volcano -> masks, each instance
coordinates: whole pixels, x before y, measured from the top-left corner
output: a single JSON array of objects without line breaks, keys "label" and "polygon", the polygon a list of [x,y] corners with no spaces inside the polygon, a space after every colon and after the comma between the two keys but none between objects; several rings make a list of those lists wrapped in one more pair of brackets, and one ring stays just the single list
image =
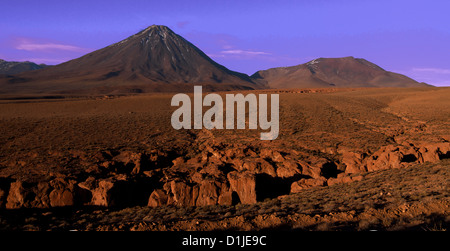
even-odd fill
[{"label": "volcano", "polygon": [[373,63],[361,58],[347,57],[341,58],[319,58],[297,66],[272,68],[271,69],[259,71],[251,76],[254,80],[271,88],[313,88],[336,87],[419,87],[430,86],[424,83],[420,83],[406,76],[393,72],[387,71]]},{"label": "volcano", "polygon": [[258,87],[248,75],[232,71],[214,61],[194,45],[175,33],[166,26],[153,25],[119,42],[81,57],[49,68],[7,77],[0,81],[0,92],[9,94],[20,93],[100,94],[131,93],[152,92],[193,91],[192,85],[202,85],[205,91],[254,89]]}]

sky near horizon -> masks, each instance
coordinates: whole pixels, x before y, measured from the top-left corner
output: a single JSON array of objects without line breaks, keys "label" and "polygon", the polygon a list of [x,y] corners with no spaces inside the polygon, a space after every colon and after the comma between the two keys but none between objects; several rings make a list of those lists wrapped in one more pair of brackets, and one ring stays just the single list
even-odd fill
[{"label": "sky near horizon", "polygon": [[252,74],[257,71],[275,67],[298,65],[320,57],[339,57],[352,56],[366,59],[387,70],[404,74],[418,81],[438,86],[450,86],[450,0],[325,0],[305,1],[281,0],[277,1],[257,0],[226,1],[208,0],[185,1],[177,0],[155,1],[151,0],[115,1],[98,0],[58,1],[54,0],[30,1],[22,0],[4,1],[0,13],[0,59],[11,61],[29,61],[48,64],[58,64],[78,57],[124,39],[153,24],[165,25],[197,46],[214,60],[232,70]]}]

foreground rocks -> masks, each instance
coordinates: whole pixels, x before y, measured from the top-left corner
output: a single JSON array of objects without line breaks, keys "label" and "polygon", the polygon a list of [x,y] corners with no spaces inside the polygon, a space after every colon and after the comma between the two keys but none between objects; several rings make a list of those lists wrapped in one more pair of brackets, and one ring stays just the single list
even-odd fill
[{"label": "foreground rocks", "polygon": [[[283,196],[249,205],[194,207],[163,206],[157,207],[140,206],[123,208],[78,208],[27,210],[2,210],[0,217],[0,230],[38,230],[42,231],[53,230],[60,231],[77,230],[81,231],[106,230],[120,231],[135,230],[175,231],[260,230],[318,230],[322,231],[335,230],[392,230],[443,231],[449,227],[448,213],[450,204],[448,193],[448,185],[450,174],[450,159],[433,164],[421,164],[407,168],[385,170],[369,173],[353,175],[350,177],[365,177],[361,181],[325,187],[302,189],[297,193]],[[165,193],[155,193],[151,196],[158,195],[161,200]]]},{"label": "foreground rocks", "polygon": [[155,207],[167,205],[184,206],[193,206],[251,204],[313,187],[328,186],[362,180],[362,176],[357,174],[393,168],[404,168],[418,163],[437,162],[450,157],[450,143],[446,142],[427,143],[423,142],[385,145],[374,152],[356,152],[342,147],[338,149],[334,159],[286,149],[270,149],[263,147],[253,147],[237,144],[229,145],[209,143],[197,145],[199,152],[188,157],[180,153],[156,150],[145,152],[119,151],[104,151],[89,155],[85,153],[77,153],[76,158],[86,167],[80,175],[71,176],[60,173],[50,175],[45,180],[35,181],[13,177],[0,177],[0,208],[12,209],[27,208],[44,208],[86,205],[108,207],[128,207],[137,205]]},{"label": "foreground rocks", "polygon": [[377,151],[370,155],[366,153],[357,153],[349,151],[346,149],[341,149],[342,158],[342,162],[346,167],[345,172],[350,174],[353,173],[358,173],[389,169],[394,168],[402,168],[408,166],[412,163],[424,163],[428,162],[433,163],[440,161],[438,160],[449,158],[450,150],[450,143],[448,142],[429,143],[423,142],[419,142],[415,144],[405,142],[400,145],[390,145],[382,147]]}]

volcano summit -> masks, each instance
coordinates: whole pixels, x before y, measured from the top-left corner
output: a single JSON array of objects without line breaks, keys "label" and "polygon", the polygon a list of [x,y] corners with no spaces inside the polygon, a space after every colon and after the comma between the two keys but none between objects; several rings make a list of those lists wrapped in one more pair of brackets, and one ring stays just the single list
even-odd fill
[{"label": "volcano summit", "polygon": [[152,25],[144,30],[119,42],[81,57],[47,69],[11,76],[0,81],[0,92],[11,94],[23,92],[34,93],[90,94],[130,93],[172,91],[183,91],[192,90],[192,85],[201,84],[207,91],[253,89],[257,87],[247,75],[232,71],[215,62],[199,49],[182,37],[176,34],[166,26]]}]

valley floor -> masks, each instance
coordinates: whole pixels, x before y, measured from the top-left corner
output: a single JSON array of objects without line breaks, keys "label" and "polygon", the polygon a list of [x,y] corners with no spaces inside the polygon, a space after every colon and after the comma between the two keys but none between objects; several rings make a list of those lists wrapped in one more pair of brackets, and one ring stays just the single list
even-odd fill
[{"label": "valley floor", "polygon": [[171,127],[170,116],[176,108],[169,105],[173,94],[146,94],[133,96],[54,99],[0,100],[0,225],[2,230],[278,230],[447,230],[449,221],[450,133],[450,88],[418,88],[263,90],[255,93],[280,93],[280,135],[276,141],[259,141],[260,130],[176,130]]}]

